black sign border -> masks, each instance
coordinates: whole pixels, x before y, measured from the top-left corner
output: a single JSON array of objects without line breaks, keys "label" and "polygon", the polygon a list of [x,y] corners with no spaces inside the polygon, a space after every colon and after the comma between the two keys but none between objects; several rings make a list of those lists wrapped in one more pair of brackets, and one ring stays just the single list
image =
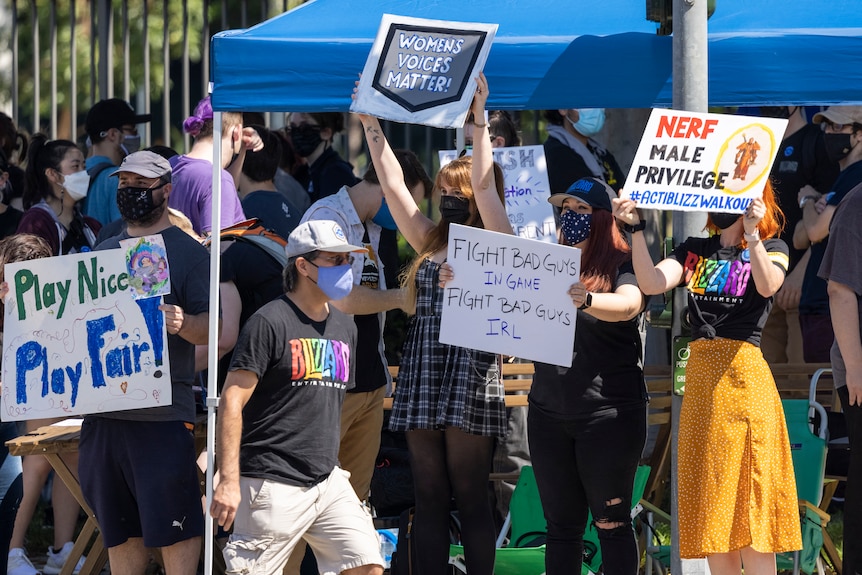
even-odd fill
[{"label": "black sign border", "polygon": [[[381,79],[386,52],[382,50],[372,82],[372,87],[391,100],[397,103],[409,112],[417,112],[450,103],[460,101],[469,82],[464,82],[456,94],[439,100],[416,105],[412,104],[397,94],[382,86]],[[383,47],[391,46],[396,30],[415,32],[428,32],[453,35],[478,37],[478,43],[467,69],[471,73],[487,39],[487,31],[465,30],[449,28],[439,28],[431,26],[410,25],[391,23]]]}]

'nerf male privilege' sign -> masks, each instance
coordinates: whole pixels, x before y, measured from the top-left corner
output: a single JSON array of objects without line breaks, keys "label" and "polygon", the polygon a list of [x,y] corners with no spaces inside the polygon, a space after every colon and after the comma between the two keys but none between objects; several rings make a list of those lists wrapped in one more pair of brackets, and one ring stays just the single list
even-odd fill
[{"label": "'nerf male privilege' sign", "polygon": [[653,109],[621,196],[631,198],[641,208],[744,213],[752,199],[761,197],[788,120]]},{"label": "'nerf male privilege' sign", "polygon": [[476,87],[475,78],[483,68],[498,25],[454,22],[411,18],[385,14],[365,67],[351,111],[371,114],[384,119],[449,128],[462,127]]},{"label": "'nerf male privilege' sign", "polygon": [[8,264],[4,269],[10,292],[6,299],[3,350],[2,421],[57,417],[167,405],[172,401],[169,364],[163,312],[159,310],[161,296],[135,300],[132,296],[124,249],[115,249]]},{"label": "'nerf male privilege' sign", "polygon": [[[493,159],[503,169],[506,211],[515,234],[519,237],[553,243],[558,243],[556,228],[552,206],[548,201],[550,191],[544,147],[540,145],[533,146],[493,148]],[[444,166],[458,157],[458,150],[440,150],[439,154],[440,166]],[[467,150],[470,155],[472,150]]]}]

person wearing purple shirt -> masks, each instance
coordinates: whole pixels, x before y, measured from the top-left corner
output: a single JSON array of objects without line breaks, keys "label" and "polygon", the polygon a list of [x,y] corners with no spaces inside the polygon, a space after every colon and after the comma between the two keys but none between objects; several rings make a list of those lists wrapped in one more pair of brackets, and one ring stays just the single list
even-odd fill
[{"label": "person wearing purple shirt", "polygon": [[[195,138],[189,154],[175,157],[170,160],[173,171],[173,193],[169,200],[169,206],[182,212],[189,218],[195,231],[200,235],[209,234],[212,228],[211,215],[212,199],[213,113],[209,96],[198,103],[193,114],[183,122],[183,130]],[[222,114],[223,121],[221,166],[221,210],[220,227],[224,228],[245,220],[236,185],[244,158],[245,147],[241,113],[226,112]]]}]

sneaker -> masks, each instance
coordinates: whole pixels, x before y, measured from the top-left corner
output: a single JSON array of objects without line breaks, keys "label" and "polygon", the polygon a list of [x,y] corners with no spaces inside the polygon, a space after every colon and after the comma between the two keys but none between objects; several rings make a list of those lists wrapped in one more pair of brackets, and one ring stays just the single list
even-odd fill
[{"label": "sneaker", "polygon": [[[61,571],[72,550],[74,544],[71,541],[64,544],[58,552],[54,552],[54,548],[49,545],[48,552],[48,559],[42,572],[46,575],[58,575]],[[78,561],[73,571],[73,575],[77,575],[83,567],[86,557],[82,556]]]},{"label": "sneaker", "polygon": [[36,569],[27,556],[26,551],[22,548],[13,548],[9,550],[7,562],[7,575],[40,575],[40,572]]}]

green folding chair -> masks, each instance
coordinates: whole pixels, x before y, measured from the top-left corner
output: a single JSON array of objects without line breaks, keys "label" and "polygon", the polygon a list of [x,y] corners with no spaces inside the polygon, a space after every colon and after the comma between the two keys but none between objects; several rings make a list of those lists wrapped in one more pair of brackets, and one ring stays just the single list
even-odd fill
[{"label": "green folding chair", "polygon": [[[823,543],[823,530],[830,517],[817,507],[822,498],[824,482],[828,435],[826,410],[815,399],[817,381],[824,370],[819,370],[812,379],[808,400],[782,400],[790,443],[800,509],[803,544],[803,550],[777,555],[777,565],[779,570],[792,570],[794,575],[798,575],[800,571],[810,575],[816,570],[823,572],[819,559]],[[819,415],[819,427],[814,429],[814,413]]]},{"label": "green folding chair", "polygon": [[[519,478],[511,498],[509,513],[498,538],[495,560],[495,575],[542,575],[545,571],[545,546],[544,541],[548,531],[532,466],[523,466]],[[584,541],[586,556],[589,561],[582,564],[581,575],[587,575],[597,572],[601,562],[601,554],[597,534],[590,515]],[[650,471],[649,466],[640,466],[637,470],[632,498],[633,502],[639,501],[643,493]],[[450,563],[466,574],[463,547],[459,545],[450,545]]]},{"label": "green folding chair", "polygon": [[[498,538],[495,562],[495,575],[542,575],[545,571],[545,544],[535,545],[539,539],[544,539],[547,529],[533,470],[531,466],[523,466],[511,498],[509,513],[502,529],[502,535]],[[450,563],[465,574],[466,570],[463,545],[450,545]],[[505,547],[501,547],[504,537],[510,532],[509,540]]]}]

